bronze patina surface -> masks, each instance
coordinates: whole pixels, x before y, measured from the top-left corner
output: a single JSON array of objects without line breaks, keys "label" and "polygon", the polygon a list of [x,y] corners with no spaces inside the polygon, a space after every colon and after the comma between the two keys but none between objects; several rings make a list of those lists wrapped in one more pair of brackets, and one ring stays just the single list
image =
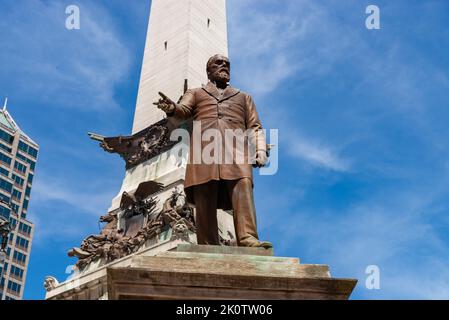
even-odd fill
[{"label": "bronze patina surface", "polygon": [[[253,197],[253,166],[261,167],[266,164],[268,156],[267,145],[255,104],[251,96],[229,85],[230,77],[230,63],[227,57],[220,55],[213,55],[207,63],[208,84],[201,88],[187,90],[179,103],[175,103],[164,94],[160,93],[161,98],[154,104],[169,116],[182,120],[193,118],[194,122],[201,124],[201,134],[210,129],[218,131],[224,138],[227,130],[240,130],[244,132],[249,129],[255,132],[256,145],[254,166],[245,152],[243,163],[206,163],[202,161],[196,164],[193,160],[195,151],[193,146],[199,142],[202,151],[210,142],[195,140],[193,134],[190,145],[190,160],[187,166],[185,181],[185,188],[188,200],[196,205],[197,219],[197,234],[198,244],[213,245],[218,245],[219,241],[216,210],[221,209],[234,211],[234,222],[238,246],[258,247],[271,248],[271,243],[259,241],[257,232],[255,207]],[[223,154],[228,152],[233,155],[242,150],[236,150],[233,143],[229,144],[223,143]],[[245,135],[245,146],[249,143],[248,139]]]},{"label": "bronze patina surface", "polygon": [[166,118],[157,123],[131,136],[127,136],[105,137],[101,135],[93,133],[88,133],[92,140],[100,141],[100,145],[106,152],[119,154],[125,161],[126,165],[126,169],[132,168],[143,162],[152,158],[172,148],[178,141],[170,141],[170,132],[173,128],[173,127]]}]

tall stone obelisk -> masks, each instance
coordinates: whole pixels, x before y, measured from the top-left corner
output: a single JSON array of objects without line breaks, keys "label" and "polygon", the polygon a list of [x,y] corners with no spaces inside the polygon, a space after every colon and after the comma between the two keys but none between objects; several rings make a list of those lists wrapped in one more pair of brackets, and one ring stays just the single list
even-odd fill
[{"label": "tall stone obelisk", "polygon": [[151,11],[142,68],[132,133],[135,134],[160,120],[166,115],[151,104],[159,98],[158,92],[162,91],[176,101],[182,94],[185,80],[190,88],[198,87],[207,83],[206,64],[209,57],[217,53],[227,55],[228,53],[226,12],[226,0],[152,0]]}]

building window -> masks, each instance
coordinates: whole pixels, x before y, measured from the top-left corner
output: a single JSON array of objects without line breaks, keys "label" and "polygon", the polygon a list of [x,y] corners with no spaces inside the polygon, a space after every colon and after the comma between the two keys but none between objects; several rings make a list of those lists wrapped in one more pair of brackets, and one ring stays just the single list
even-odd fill
[{"label": "building window", "polygon": [[17,220],[13,219],[15,218],[10,217],[9,219],[11,228],[12,230],[16,230],[15,229],[17,225]]},{"label": "building window", "polygon": [[20,294],[21,286],[21,285],[16,283],[16,282],[10,280],[9,282],[8,280],[8,289],[13,292],[18,294],[18,295]]},{"label": "building window", "polygon": [[0,216],[2,216],[7,219],[9,220],[11,210],[2,205],[0,205]]},{"label": "building window", "polygon": [[12,174],[12,178],[15,182],[15,184],[21,187],[23,187],[23,185],[25,181],[24,179],[14,174]]},{"label": "building window", "polygon": [[22,141],[19,141],[19,145],[18,146],[19,150],[21,150],[28,154],[34,158],[37,158],[38,150],[30,146]]},{"label": "building window", "polygon": [[0,139],[10,144],[12,144],[14,140],[14,136],[13,136],[2,130],[0,130]]},{"label": "building window", "polygon": [[7,196],[1,193],[0,194],[0,200],[2,200],[7,203],[10,203],[10,198]]},{"label": "building window", "polygon": [[14,188],[12,194],[12,199],[15,200],[19,201],[19,203],[22,197],[22,192],[21,192]]},{"label": "building window", "polygon": [[1,178],[0,179],[0,189],[2,189],[8,192],[9,193],[13,192],[12,191],[12,184]]},{"label": "building window", "polygon": [[8,147],[1,143],[0,144],[0,149],[2,149],[8,152],[9,153],[13,152],[12,151],[12,148]]},{"label": "building window", "polygon": [[17,158],[18,158],[29,164],[30,164],[30,168],[33,172],[35,168],[35,162],[32,160],[26,157],[19,153],[16,153]]},{"label": "building window", "polygon": [[24,234],[29,236],[31,234],[31,230],[32,230],[31,226],[28,225],[22,222],[20,222],[19,227],[19,231]]},{"label": "building window", "polygon": [[2,153],[0,153],[0,162],[8,166],[10,166],[12,161],[12,159],[11,158],[7,156]]},{"label": "building window", "polygon": [[24,272],[25,271],[13,265],[11,267],[10,275],[11,275],[15,276],[13,277],[19,280],[22,280]]},{"label": "building window", "polygon": [[26,173],[26,166],[23,164],[17,161],[15,161],[14,165],[14,169],[24,174]]},{"label": "building window", "polygon": [[34,175],[30,173],[28,176],[27,182],[30,184],[32,184],[34,176]]},{"label": "building window", "polygon": [[9,171],[2,167],[0,167],[0,174],[7,177],[9,176]]},{"label": "building window", "polygon": [[25,196],[30,197],[31,189],[29,186],[27,186],[25,192]]},{"label": "building window", "polygon": [[29,147],[28,154],[35,158],[37,158],[38,152],[38,150],[33,148],[34,147]]},{"label": "building window", "polygon": [[23,142],[24,141],[19,141],[18,148],[23,151],[26,152],[28,151],[28,145]]},{"label": "building window", "polygon": [[20,206],[16,204],[11,202],[11,204],[10,202],[11,208],[14,213],[18,215],[19,210]]},{"label": "building window", "polygon": [[13,255],[13,259],[14,261],[19,263],[20,264],[25,265],[26,261],[26,255],[19,252],[15,250]]},{"label": "building window", "polygon": [[17,236],[16,239],[16,245],[20,247],[21,249],[25,249],[27,250],[29,245],[29,241],[19,236]]}]

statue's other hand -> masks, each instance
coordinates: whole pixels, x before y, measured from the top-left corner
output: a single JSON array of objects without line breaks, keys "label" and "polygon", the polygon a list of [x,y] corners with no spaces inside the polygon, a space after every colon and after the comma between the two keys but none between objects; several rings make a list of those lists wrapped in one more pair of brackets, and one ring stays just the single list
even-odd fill
[{"label": "statue's other hand", "polygon": [[162,92],[158,92],[161,97],[158,101],[153,103],[155,105],[160,109],[166,113],[169,114],[174,112],[176,104],[169,98],[164,94]]},{"label": "statue's other hand", "polygon": [[256,158],[255,160],[256,162],[254,166],[259,168],[263,167],[267,164],[268,160],[268,156],[267,151],[263,150],[258,150],[256,153]]}]

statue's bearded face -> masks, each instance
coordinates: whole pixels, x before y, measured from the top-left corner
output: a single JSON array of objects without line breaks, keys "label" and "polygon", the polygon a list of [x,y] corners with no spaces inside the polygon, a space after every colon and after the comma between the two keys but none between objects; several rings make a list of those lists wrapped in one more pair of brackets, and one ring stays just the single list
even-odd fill
[{"label": "statue's bearded face", "polygon": [[209,80],[213,82],[219,83],[226,84],[230,81],[230,63],[228,58],[224,56],[220,55],[216,55],[210,59],[208,65],[208,69],[207,71]]}]

